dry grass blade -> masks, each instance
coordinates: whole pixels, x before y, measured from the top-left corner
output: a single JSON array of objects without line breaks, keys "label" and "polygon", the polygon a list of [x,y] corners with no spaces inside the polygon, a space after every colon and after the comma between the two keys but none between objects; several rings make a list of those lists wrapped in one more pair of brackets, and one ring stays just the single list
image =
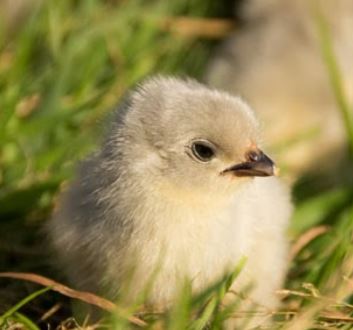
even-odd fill
[{"label": "dry grass blade", "polygon": [[53,290],[71,298],[77,299],[100,308],[107,311],[112,312],[118,313],[122,317],[126,318],[132,323],[141,327],[148,325],[144,321],[136,317],[130,315],[130,313],[119,307],[111,301],[88,292],[78,291],[70,288],[60,283],[40,275],[29,273],[5,272],[0,272],[0,277],[12,278],[17,279],[28,281],[49,287]]},{"label": "dry grass blade", "polygon": [[290,255],[290,260],[293,260],[301,250],[313,240],[319,236],[329,231],[330,227],[328,226],[321,225],[310,229],[302,234],[292,246],[291,248]]},{"label": "dry grass blade", "polygon": [[318,302],[318,303],[311,307],[307,309],[305,309],[301,312],[296,315],[292,320],[286,323],[283,329],[286,330],[310,329],[311,329],[316,322],[316,318],[319,313],[324,307],[324,303],[322,302]]},{"label": "dry grass blade", "polygon": [[47,311],[40,317],[40,321],[44,321],[48,319],[58,311],[62,308],[62,304],[58,303],[59,304],[56,304]]},{"label": "dry grass blade", "polygon": [[172,17],[166,19],[162,21],[162,29],[169,31],[174,32],[181,35],[191,37],[202,37],[212,39],[223,38],[230,34],[234,30],[235,26],[234,20],[216,18],[210,19],[201,18],[181,17]]},{"label": "dry grass blade", "polygon": [[351,317],[338,312],[324,311],[320,313],[320,318],[327,320],[336,321],[342,321],[346,322],[353,323],[353,318]]}]

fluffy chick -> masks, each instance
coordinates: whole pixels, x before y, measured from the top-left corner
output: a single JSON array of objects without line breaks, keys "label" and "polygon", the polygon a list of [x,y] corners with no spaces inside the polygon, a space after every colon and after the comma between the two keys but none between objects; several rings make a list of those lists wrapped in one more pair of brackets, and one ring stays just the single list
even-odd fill
[{"label": "fluffy chick", "polygon": [[[328,77],[327,70],[323,62],[320,48],[318,32],[312,5],[316,3],[328,21],[335,51],[343,76],[343,83],[350,100],[353,101],[353,40],[352,36],[353,26],[353,1],[349,0],[248,0],[243,3],[242,17],[246,23],[226,40],[215,55],[209,66],[206,80],[210,85],[244,96],[255,108],[261,121],[264,125],[264,136],[266,143],[280,151],[277,159],[288,168],[293,177],[308,171],[319,172],[317,164],[320,163],[320,168],[337,164],[345,148],[345,132]],[[287,148],[279,148],[285,144]]]},{"label": "fluffy chick", "polygon": [[110,131],[100,150],[81,165],[76,178],[62,198],[59,208],[49,224],[49,232],[61,262],[76,288],[102,293],[115,300],[122,293],[128,301],[134,301],[152,278],[153,283],[149,290],[146,303],[155,306],[168,306],[172,303],[185,279],[190,279],[194,293],[209,286],[226,272],[233,270],[243,255],[249,260],[233,288],[238,289],[251,282],[254,286],[251,296],[254,301],[269,307],[276,306],[275,290],[281,287],[287,266],[287,242],[285,233],[291,210],[289,192],[274,175],[274,164],[258,147],[259,135],[257,122],[252,110],[240,98],[210,89],[192,80],[158,77],[146,81],[130,92],[126,100],[114,115]]}]

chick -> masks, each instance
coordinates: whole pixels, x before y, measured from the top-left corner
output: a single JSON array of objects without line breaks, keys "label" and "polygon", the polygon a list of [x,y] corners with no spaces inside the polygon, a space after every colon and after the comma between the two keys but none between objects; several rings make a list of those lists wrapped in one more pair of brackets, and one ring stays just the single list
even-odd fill
[{"label": "chick", "polygon": [[320,161],[320,168],[335,165],[344,153],[346,136],[345,131],[328,77],[328,73],[323,61],[313,7],[315,2],[328,22],[335,53],[343,76],[344,88],[349,99],[353,102],[353,1],[349,0],[248,0],[243,2],[241,14],[245,24],[226,40],[213,57],[209,65],[206,80],[208,84],[243,96],[254,106],[261,121],[264,125],[264,136],[266,143],[278,153],[278,160],[288,168],[290,175],[294,178],[301,174],[312,171],[319,172],[317,165]]},{"label": "chick", "polygon": [[246,265],[232,288],[238,290],[250,283],[255,286],[251,294],[252,301],[271,308],[277,305],[275,290],[280,288],[287,268],[287,241],[285,233],[291,211],[289,192],[275,175],[275,166],[271,159],[259,149],[259,127],[253,112],[240,98],[208,88],[193,80],[158,77],[145,81],[132,91],[114,115],[110,131],[99,151],[81,165],[76,178],[62,198],[59,208],[49,224],[49,232],[60,261],[76,288],[97,292],[115,300],[121,294],[132,303],[152,280],[146,300],[147,305],[167,307],[174,302],[185,279],[189,279],[194,293],[206,288],[235,267],[244,255],[248,258]]}]

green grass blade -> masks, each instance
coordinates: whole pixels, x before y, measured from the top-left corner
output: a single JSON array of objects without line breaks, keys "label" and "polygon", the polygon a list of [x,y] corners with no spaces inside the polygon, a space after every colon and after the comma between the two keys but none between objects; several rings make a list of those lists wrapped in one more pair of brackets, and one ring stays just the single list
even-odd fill
[{"label": "green grass blade", "polygon": [[201,330],[205,328],[207,324],[210,320],[213,314],[217,307],[218,303],[217,299],[214,296],[209,303],[207,305],[204,310],[202,314],[198,319],[198,320],[194,322],[191,328],[193,330]]},{"label": "green grass blade", "polygon": [[192,294],[191,287],[190,283],[185,283],[175,304],[170,314],[169,319],[167,330],[173,330],[186,329],[189,323],[191,312],[191,298]]},{"label": "green grass blade", "polygon": [[205,328],[208,323],[212,320],[212,317],[217,310],[225,295],[229,290],[231,286],[235,280],[239,275],[246,264],[247,259],[248,258],[244,257],[240,259],[233,272],[226,276],[223,281],[222,284],[217,292],[215,292],[206,306],[198,319],[191,325],[191,329],[196,330],[201,330]]},{"label": "green grass blade", "polygon": [[23,299],[0,316],[0,326],[4,323],[7,318],[11,316],[16,312],[22,307],[34,299],[43,294],[51,289],[50,287],[47,287],[36,291]]},{"label": "green grass blade", "polygon": [[326,19],[318,7],[319,6],[315,6],[315,15],[320,41],[321,51],[328,73],[332,89],[339,109],[342,117],[348,139],[350,154],[353,155],[353,120],[351,108],[348,102],[344,89],[342,76],[334,51],[331,34],[328,23]]},{"label": "green grass blade", "polygon": [[40,328],[30,319],[24,315],[20,313],[16,312],[14,314],[15,319],[19,322],[25,326],[25,329],[32,330],[40,330]]}]

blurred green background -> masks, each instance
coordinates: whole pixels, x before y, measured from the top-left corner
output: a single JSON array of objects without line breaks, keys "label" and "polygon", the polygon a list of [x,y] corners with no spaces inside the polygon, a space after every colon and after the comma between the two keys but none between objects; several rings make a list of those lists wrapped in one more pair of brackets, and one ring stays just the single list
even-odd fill
[{"label": "blurred green background", "polygon": [[[45,241],[40,229],[55,205],[55,198],[61,187],[72,176],[76,163],[98,145],[105,125],[104,118],[116,105],[126,90],[149,74],[160,73],[192,76],[201,79],[206,63],[220,39],[233,28],[233,1],[187,0],[164,1],[160,0],[100,0],[48,0],[41,3],[34,1],[13,19],[3,16],[0,28],[0,271],[30,271],[62,279],[49,264],[55,263],[48,255]],[[293,188],[296,210],[290,234],[299,249],[293,252],[294,259],[286,287],[297,290],[302,289],[302,282],[309,282],[321,290],[332,290],[341,284],[342,267],[351,267],[353,216],[353,172],[350,159],[344,170],[344,180],[330,181],[330,185],[322,184],[325,178],[301,177]],[[32,291],[34,286],[1,279],[0,284],[0,314]],[[334,56],[330,51],[330,41],[322,30],[323,56],[326,60],[328,73],[332,78],[332,87],[343,107],[348,106],[344,94],[340,95],[339,82]],[[57,295],[46,295],[40,303],[28,306],[24,313],[35,319],[59,299]],[[350,291],[346,292],[336,305],[347,318],[353,316],[353,309],[343,309],[339,302],[351,303]],[[288,306],[304,307],[310,302],[310,298],[296,297],[288,300]],[[209,26],[210,18],[224,19],[219,24]],[[63,315],[70,315],[69,306],[64,299]],[[302,234],[312,227],[314,228],[312,239]]]},{"label": "blurred green background", "polygon": [[205,63],[213,43],[198,36],[178,34],[178,27],[173,31],[173,16],[206,17],[214,13],[222,15],[225,4],[221,2],[199,1],[64,1],[46,1],[39,5],[34,2],[29,15],[24,23],[13,26],[11,31],[1,33],[0,84],[1,91],[0,108],[0,145],[1,149],[0,178],[0,214],[6,218],[30,214],[43,210],[51,204],[52,194],[63,180],[69,177],[76,160],[87,154],[98,141],[97,134],[102,128],[100,124],[105,113],[113,109],[126,89],[151,73],[168,73],[200,77]]},{"label": "blurred green background", "polygon": [[[0,271],[30,271],[61,279],[52,265],[54,261],[46,254],[48,247],[40,228],[50,214],[61,185],[72,176],[76,163],[91,151],[100,141],[101,134],[104,130],[106,114],[116,107],[122,94],[130,87],[148,75],[155,73],[185,75],[200,78],[211,51],[219,38],[212,26],[204,31],[204,25],[199,27],[198,19],[230,16],[232,11],[233,1],[180,0],[176,1],[143,0],[60,0],[34,1],[3,1],[0,6]],[[38,287],[13,281],[0,280],[0,314]],[[54,304],[57,296],[46,295],[39,304],[30,304],[24,311],[35,319],[45,308]]]}]

